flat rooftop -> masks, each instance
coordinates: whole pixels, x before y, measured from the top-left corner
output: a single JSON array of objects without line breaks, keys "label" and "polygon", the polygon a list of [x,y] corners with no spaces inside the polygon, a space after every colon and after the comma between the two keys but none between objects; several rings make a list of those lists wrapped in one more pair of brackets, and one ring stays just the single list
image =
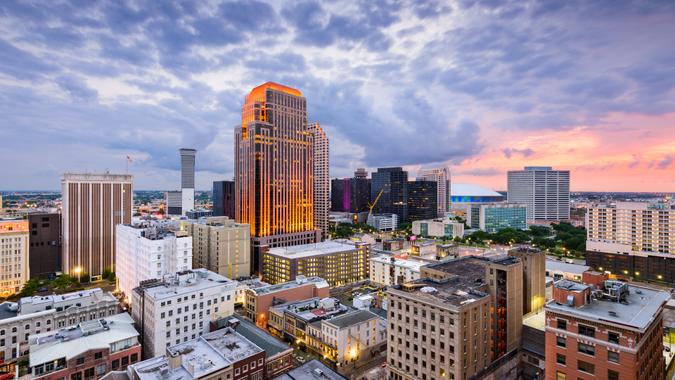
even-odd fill
[{"label": "flat rooftop", "polygon": [[377,262],[385,264],[392,264],[392,257],[393,259],[393,265],[399,267],[409,269],[416,272],[419,272],[421,267],[428,264],[428,262],[416,259],[410,258],[404,258],[400,256],[385,255],[374,256],[369,259],[373,262]]},{"label": "flat rooftop", "polygon": [[561,261],[547,259],[545,265],[546,271],[553,272],[557,272],[570,273],[581,276],[584,271],[590,270],[590,266],[576,264],[572,264]]},{"label": "flat rooftop", "polygon": [[269,248],[268,254],[291,259],[303,258],[316,256],[327,255],[344,252],[354,251],[358,248],[354,243],[344,239],[337,240],[327,240],[322,242],[284,247]]},{"label": "flat rooftop", "polygon": [[314,284],[318,288],[322,288],[329,287],[328,283],[323,279],[319,277],[311,277],[297,276],[296,280],[274,285],[266,285],[261,287],[253,288],[252,289],[256,294],[261,295],[284,291],[308,284]]},{"label": "flat rooftop", "polygon": [[316,359],[314,359],[294,369],[283,375],[274,378],[274,380],[345,380],[346,378],[340,375]]},{"label": "flat rooftop", "polygon": [[[617,302],[605,299],[598,299],[580,307],[573,307],[551,301],[544,306],[548,310],[576,315],[581,318],[611,323],[625,326],[643,331],[650,325],[665,303],[671,298],[668,292],[658,290],[645,287],[640,287],[629,284],[628,287],[629,293],[625,299],[626,302]],[[556,283],[557,286],[565,280]],[[564,281],[569,284],[572,281]]]},{"label": "flat rooftop", "polygon": [[168,276],[161,280],[146,283],[134,289],[134,291],[139,291],[143,290],[147,296],[157,300],[167,298],[174,297],[179,294],[191,293],[205,289],[222,286],[229,283],[232,287],[237,286],[235,282],[217,273],[203,269],[196,269],[179,272],[174,275]]},{"label": "flat rooftop", "polygon": [[279,340],[253,324],[245,320],[238,319],[239,323],[234,329],[238,333],[265,351],[267,357],[269,358],[286,351],[292,351],[292,347]]},{"label": "flat rooftop", "polygon": [[279,313],[284,313],[286,312],[306,322],[310,322],[319,319],[324,319],[347,312],[349,309],[347,306],[340,304],[339,300],[332,298],[333,306],[332,308],[326,308],[322,305],[322,301],[319,297],[316,297],[305,300],[290,302],[273,307],[274,310]]},{"label": "flat rooftop", "polygon": [[347,313],[324,321],[326,323],[334,325],[341,329],[370,320],[375,318],[380,319],[378,315],[367,310],[356,310]]}]

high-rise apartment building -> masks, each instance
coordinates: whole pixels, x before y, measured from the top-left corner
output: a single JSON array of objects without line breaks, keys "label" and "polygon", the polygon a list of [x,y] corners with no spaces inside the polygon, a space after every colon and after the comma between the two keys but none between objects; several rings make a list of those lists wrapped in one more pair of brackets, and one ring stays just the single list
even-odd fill
[{"label": "high-rise apartment building", "polygon": [[584,283],[561,280],[554,284],[553,299],[545,305],[545,367],[546,379],[588,379],[629,380],[645,379],[664,380],[665,364],[663,353],[663,308],[670,297],[670,293],[607,279],[607,275],[599,272],[584,272]]},{"label": "high-rise apartment building", "polygon": [[84,275],[88,275],[93,279],[101,278],[105,271],[115,271],[115,225],[131,223],[133,198],[131,175],[103,174],[81,174],[67,173],[62,176],[62,270],[66,273],[80,278]]},{"label": "high-rise apartment building", "polygon": [[182,208],[181,210],[183,216],[187,211],[195,210],[195,169],[196,149],[182,148],[180,149],[181,163],[181,196],[182,201],[181,204]]},{"label": "high-rise apartment building", "polygon": [[61,213],[32,213],[27,216],[30,230],[29,245],[29,271],[32,278],[49,275],[61,270]]},{"label": "high-rise apartment building", "polygon": [[558,221],[570,219],[570,170],[554,170],[550,167],[532,166],[534,167],[526,167],[522,170],[508,172],[508,188],[507,199],[509,203],[518,203],[527,205],[527,219],[529,223]]},{"label": "high-rise apartment building", "polygon": [[329,140],[319,123],[310,123],[308,128],[313,137],[314,163],[314,222],[315,228],[321,230],[322,239],[326,238],[328,234],[328,216],[330,208],[330,187],[329,164]]},{"label": "high-rise apartment building", "polygon": [[408,183],[408,214],[410,221],[436,218],[438,213],[437,202],[437,187],[438,183],[433,181],[420,180],[416,181],[412,181]]},{"label": "high-rise apartment building", "polygon": [[446,212],[450,211],[450,193],[451,189],[450,182],[450,174],[448,168],[434,168],[430,169],[423,169],[418,173],[417,178],[418,181],[432,181],[437,183],[437,216],[444,216]]},{"label": "high-rise apartment building", "polygon": [[237,223],[226,217],[209,217],[196,220],[190,220],[182,222],[184,228],[193,239],[192,268],[204,268],[234,280],[241,277],[249,277],[251,273],[250,248],[250,229],[248,225]]},{"label": "high-rise apartment building", "polygon": [[653,281],[675,282],[675,258],[668,257],[675,254],[675,202],[617,202],[612,204],[598,204],[590,206],[587,210],[586,217],[587,238],[586,242],[587,264],[601,271],[607,271],[620,276]]},{"label": "high-rise apartment building", "polygon": [[313,277],[317,276],[323,278],[332,286],[340,286],[368,279],[368,264],[370,253],[370,244],[343,240],[331,240],[322,242],[311,244],[272,248],[263,253],[263,280],[271,284],[276,284],[295,280],[297,276]]},{"label": "high-rise apartment building", "polygon": [[314,223],[314,151],[312,134],[308,130],[306,100],[299,90],[271,82],[255,87],[247,96],[242,109],[242,123],[235,130],[235,181],[236,221],[250,225],[252,239],[254,268],[259,272],[261,251],[269,247],[286,246],[316,242],[320,237]]},{"label": "high-rise apartment building", "polygon": [[213,181],[213,190],[212,194],[213,198],[213,216],[225,216],[231,219],[235,219],[235,185],[234,181]]},{"label": "high-rise apartment building", "polygon": [[130,302],[132,292],[141,282],[152,279],[157,279],[169,274],[192,269],[192,251],[193,245],[192,238],[184,231],[175,231],[161,223],[151,223],[146,222],[129,225],[116,225],[116,260],[118,270],[116,274],[118,281],[119,290],[125,295],[126,301]]},{"label": "high-rise apartment building", "polygon": [[209,323],[233,314],[234,310],[234,295],[236,282],[210,271],[203,269],[196,269],[181,272],[159,279],[145,281],[133,290],[132,301],[132,316],[140,332],[144,358],[149,358],[160,355],[164,352],[168,346],[181,343],[196,338],[209,331]]},{"label": "high-rise apartment building", "polygon": [[2,258],[0,265],[0,296],[5,297],[20,291],[23,285],[29,278],[29,225],[27,220],[11,219],[0,219],[0,255]]},{"label": "high-rise apartment building", "polygon": [[372,173],[371,188],[371,200],[375,203],[373,211],[377,213],[392,213],[397,215],[399,223],[404,223],[409,220],[408,213],[408,173],[400,167],[393,167],[391,168],[378,168],[377,171]]},{"label": "high-rise apartment building", "polygon": [[165,211],[167,215],[182,215],[182,192],[179,190],[175,190],[173,191],[167,191],[165,197],[166,207]]}]

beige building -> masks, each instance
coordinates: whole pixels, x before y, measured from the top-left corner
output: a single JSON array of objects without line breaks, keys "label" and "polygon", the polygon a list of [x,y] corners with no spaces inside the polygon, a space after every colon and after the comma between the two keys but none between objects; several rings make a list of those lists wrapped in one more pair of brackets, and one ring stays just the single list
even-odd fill
[{"label": "beige building", "polygon": [[540,311],[544,307],[546,300],[545,278],[546,274],[546,257],[544,253],[537,249],[525,247],[520,247],[509,250],[508,255],[520,259],[523,265],[523,314]]},{"label": "beige building", "polygon": [[235,279],[241,277],[247,277],[251,275],[250,228],[248,224],[240,224],[227,217],[210,217],[197,220],[184,221],[181,228],[186,230],[193,239],[193,245],[192,268],[204,268],[229,278]]},{"label": "beige building", "polygon": [[310,123],[307,128],[313,136],[314,160],[314,226],[321,231],[322,240],[326,238],[328,234],[328,223],[330,207],[330,186],[329,163],[329,140],[319,123]]},{"label": "beige building", "polygon": [[0,219],[0,253],[2,260],[0,267],[0,296],[5,297],[20,291],[22,286],[29,278],[29,225],[27,220],[22,220],[10,219],[4,220]]},{"label": "beige building", "polygon": [[450,238],[461,237],[464,235],[464,224],[448,218],[438,218],[440,219],[418,220],[412,222],[412,234],[428,237],[446,237]]},{"label": "beige building", "polygon": [[399,255],[398,256],[382,254],[383,255],[374,256],[370,258],[369,279],[373,282],[386,286],[390,286],[412,281],[420,278],[420,268],[429,263],[424,261]]},{"label": "beige building", "polygon": [[61,184],[62,188],[62,268],[64,272],[79,278],[84,275],[88,275],[93,279],[100,279],[105,271],[115,271],[115,225],[120,224],[127,224],[131,223],[133,198],[131,175],[101,174],[81,174],[67,173],[62,176]]},{"label": "beige building", "polygon": [[325,354],[340,366],[344,366],[353,363],[358,363],[365,359],[369,359],[386,346],[386,322],[375,314],[367,310],[356,310],[321,322],[321,328],[324,346],[326,350]]},{"label": "beige building", "polygon": [[444,217],[446,212],[450,211],[450,171],[446,168],[432,168],[430,169],[421,169],[417,176],[417,180],[431,181],[437,183],[437,216]]}]

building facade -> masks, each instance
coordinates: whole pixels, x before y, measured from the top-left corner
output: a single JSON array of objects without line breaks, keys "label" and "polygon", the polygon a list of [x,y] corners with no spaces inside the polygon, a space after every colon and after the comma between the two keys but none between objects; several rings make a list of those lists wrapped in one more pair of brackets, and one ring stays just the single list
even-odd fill
[{"label": "building facade", "polygon": [[391,213],[385,213],[381,214],[368,214],[367,224],[372,227],[379,231],[393,231],[397,229],[399,224],[399,218],[397,214]]},{"label": "building facade", "polygon": [[285,247],[272,248],[263,253],[263,280],[271,284],[277,284],[295,280],[297,276],[314,277],[320,277],[327,281],[331,286],[339,286],[368,279],[368,262],[370,254],[370,245],[366,243],[343,240],[331,240],[318,243]]},{"label": "building facade", "polygon": [[212,217],[196,220],[183,221],[183,227],[193,239],[192,268],[204,268],[229,278],[234,279],[251,276],[250,235],[249,225],[237,223],[227,217]]},{"label": "building facade", "polygon": [[214,181],[212,193],[213,199],[213,216],[226,216],[231,219],[235,219],[235,185],[234,181]]},{"label": "building facade", "polygon": [[570,219],[570,170],[554,170],[550,167],[525,167],[524,170],[508,171],[508,188],[507,199],[509,203],[517,203],[527,205],[527,219],[529,223],[560,221]]},{"label": "building facade", "polygon": [[554,286],[552,299],[545,307],[546,316],[545,339],[546,379],[584,379],[599,378],[611,380],[665,379],[665,362],[663,354],[663,307],[670,298],[668,293],[648,288],[631,285],[617,281],[608,281],[606,275],[596,272],[584,272],[584,280],[587,284],[560,279]]},{"label": "building facade", "polygon": [[179,150],[181,159],[181,212],[183,216],[187,212],[195,209],[195,172],[196,150],[188,148],[182,148]]},{"label": "building facade", "polygon": [[170,346],[196,338],[209,331],[209,324],[213,321],[232,315],[234,311],[234,297],[236,282],[230,280],[213,272],[201,269],[175,273],[160,280],[147,280],[133,290],[132,299],[132,316],[141,333],[141,341],[143,345],[143,358],[148,358],[160,355]]},{"label": "building facade", "polygon": [[412,222],[412,233],[416,235],[427,237],[446,237],[450,238],[461,237],[464,235],[464,224],[451,219],[445,218],[443,219],[418,220]]},{"label": "building facade", "polygon": [[179,190],[175,191],[167,191],[165,199],[166,207],[166,211],[165,209],[167,215],[182,215],[182,192]]},{"label": "building facade", "polygon": [[531,313],[536,313],[542,310],[546,301],[546,256],[540,249],[525,247],[517,247],[508,251],[508,256],[519,258],[523,265],[523,315]]},{"label": "building facade", "polygon": [[368,204],[370,200],[371,184],[370,180],[365,177],[357,177],[353,178],[344,178],[340,179],[336,178],[331,180],[331,211],[346,212],[361,212],[368,211]]},{"label": "building facade", "polygon": [[445,213],[450,211],[450,192],[451,188],[450,183],[450,171],[446,168],[434,168],[430,169],[421,169],[417,176],[417,180],[437,182],[437,216],[444,217]]},{"label": "building facade", "polygon": [[78,323],[77,325],[31,336],[29,340],[29,371],[33,379],[49,380],[66,379],[99,379],[110,371],[121,371],[140,360],[141,348],[138,340],[139,334],[134,327],[132,318],[126,312],[115,315]]},{"label": "building facade", "polygon": [[378,168],[377,171],[372,173],[371,188],[371,199],[374,204],[373,212],[380,213],[392,213],[397,215],[400,223],[408,222],[408,173],[400,167],[393,167],[391,168]]},{"label": "building facade", "polygon": [[378,255],[370,258],[370,263],[369,270],[370,274],[369,279],[373,282],[385,286],[400,285],[420,278],[420,268],[424,265],[429,263],[424,261],[405,257],[390,255]]},{"label": "building facade", "polygon": [[52,274],[61,270],[61,213],[37,213],[28,215],[28,221],[30,225],[29,250],[29,270],[31,278],[42,277]]},{"label": "building facade", "polygon": [[141,282],[152,279],[158,279],[169,274],[192,269],[192,257],[193,245],[192,238],[183,231],[175,231],[160,223],[151,223],[146,222],[129,225],[116,225],[116,257],[118,269],[117,275],[119,291],[124,294],[127,304],[131,301],[132,290],[138,286]]},{"label": "building facade", "polygon": [[133,201],[132,180],[132,175],[100,174],[79,174],[67,173],[62,176],[62,240],[63,244],[62,257],[62,271],[79,278],[87,274],[93,280],[101,278],[105,271],[115,271],[115,225],[131,223]]},{"label": "building facade", "polygon": [[29,278],[29,223],[27,220],[13,219],[0,219],[0,254],[2,258],[0,265],[0,296],[6,297],[19,292],[24,284]]},{"label": "building facade", "polygon": [[408,216],[411,221],[435,218],[438,212],[437,201],[437,182],[420,180],[408,182]]},{"label": "building facade", "polygon": [[330,209],[330,186],[329,163],[329,140],[325,132],[321,127],[319,123],[310,123],[307,127],[313,138],[314,162],[314,226],[321,231],[322,240],[326,238],[328,234],[328,217]]},{"label": "building facade", "polygon": [[507,228],[523,230],[527,230],[527,208],[524,204],[504,203],[474,203],[466,205],[466,223],[472,228],[482,230],[489,233],[495,233]]},{"label": "building facade", "polygon": [[316,242],[320,237],[314,222],[314,151],[312,135],[308,131],[306,100],[298,90],[275,83],[268,82],[255,88],[247,95],[242,110],[242,123],[235,130],[235,210],[237,222],[250,225],[253,248],[253,264],[257,271],[261,270],[262,250],[268,247],[286,246]]}]

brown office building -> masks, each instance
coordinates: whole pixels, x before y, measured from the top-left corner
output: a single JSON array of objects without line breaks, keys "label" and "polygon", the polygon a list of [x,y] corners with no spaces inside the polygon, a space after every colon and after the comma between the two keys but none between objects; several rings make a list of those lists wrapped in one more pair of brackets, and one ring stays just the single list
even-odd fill
[{"label": "brown office building", "polygon": [[38,213],[28,215],[29,228],[30,232],[29,239],[29,270],[31,278],[35,278],[49,275],[61,270],[61,214],[57,213]]},{"label": "brown office building", "polygon": [[237,222],[249,224],[251,229],[254,271],[261,271],[261,252],[266,248],[312,243],[320,240],[320,231],[316,229],[314,221],[314,155],[313,136],[308,127],[306,105],[306,100],[298,90],[275,83],[268,82],[255,88],[247,95],[242,110],[242,123],[235,130],[235,211]]},{"label": "brown office building", "polygon": [[522,325],[522,264],[519,259],[511,257],[492,259],[473,257],[464,257],[420,268],[421,279],[387,289],[389,302],[388,311],[388,361],[391,379],[397,380],[420,379],[424,380],[441,379],[468,379],[486,369],[494,360],[519,347]]},{"label": "brown office building", "polygon": [[546,299],[545,289],[546,263],[546,256],[542,251],[535,248],[523,247],[520,247],[509,250],[508,255],[519,258],[523,264],[523,314],[540,311],[544,306]]},{"label": "brown office building", "polygon": [[545,307],[546,316],[545,339],[546,380],[591,379],[626,380],[663,380],[665,376],[665,363],[663,355],[663,341],[662,316],[665,303],[671,298],[669,293],[616,281],[607,280],[607,275],[597,272],[584,272],[583,283],[561,280],[554,285],[553,298]]},{"label": "brown office building", "polygon": [[78,277],[88,275],[93,279],[100,278],[106,270],[115,271],[115,224],[130,224],[132,215],[132,175],[102,174],[81,174],[67,173],[62,176],[62,269],[65,273]]}]

